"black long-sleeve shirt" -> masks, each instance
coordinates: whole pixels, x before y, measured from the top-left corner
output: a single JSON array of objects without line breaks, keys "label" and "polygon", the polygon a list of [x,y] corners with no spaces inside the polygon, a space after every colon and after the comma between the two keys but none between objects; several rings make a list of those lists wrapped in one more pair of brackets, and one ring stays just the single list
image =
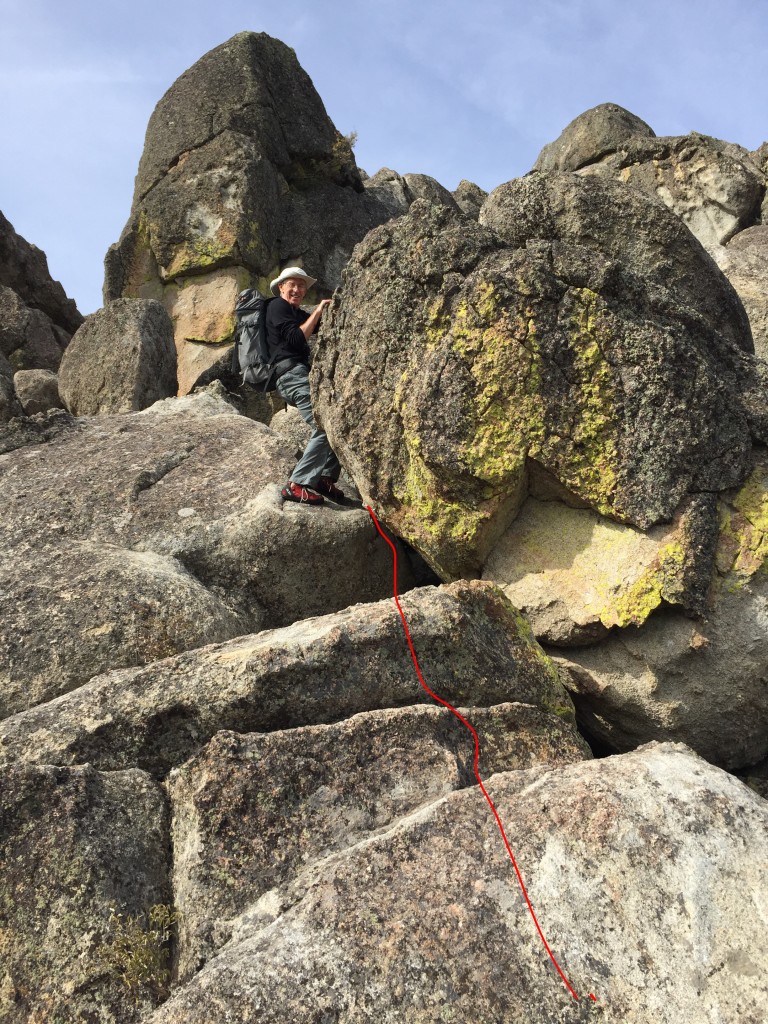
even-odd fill
[{"label": "black long-sleeve shirt", "polygon": [[292,359],[305,365],[309,364],[309,346],[299,325],[304,323],[308,319],[310,314],[300,308],[295,307],[281,297],[276,297],[267,305],[266,320],[266,335],[270,358],[276,362],[286,359]]}]

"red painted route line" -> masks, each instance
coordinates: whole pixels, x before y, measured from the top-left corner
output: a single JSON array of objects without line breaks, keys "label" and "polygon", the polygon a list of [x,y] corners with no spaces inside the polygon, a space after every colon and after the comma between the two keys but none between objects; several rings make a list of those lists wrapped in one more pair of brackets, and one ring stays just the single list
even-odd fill
[{"label": "red painted route line", "polygon": [[[475,745],[474,764],[474,773],[480,788],[492,811],[511,861],[527,906],[541,940],[552,962],[565,985],[575,1000],[579,998],[557,961],[549,946],[536,916],[502,822],[497,810],[483,783],[478,768],[480,748],[478,734],[474,728],[452,705],[432,691],[425,682],[420,669],[405,616],[400,603],[397,590],[397,554],[395,546],[382,529],[375,514],[370,506],[366,507],[379,534],[389,546],[393,554],[394,576],[394,599],[403,624],[406,637],[416,672],[422,687],[432,698],[450,710],[467,728],[473,736]],[[593,1001],[597,1001],[591,992],[590,997]]]}]

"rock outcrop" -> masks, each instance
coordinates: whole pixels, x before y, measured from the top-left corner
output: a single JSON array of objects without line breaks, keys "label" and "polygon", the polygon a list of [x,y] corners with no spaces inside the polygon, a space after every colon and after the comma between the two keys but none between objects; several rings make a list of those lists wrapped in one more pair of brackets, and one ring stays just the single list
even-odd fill
[{"label": "rock outcrop", "polygon": [[366,194],[375,198],[387,212],[388,218],[401,216],[406,213],[415,200],[419,198],[453,209],[458,209],[457,202],[451,193],[430,176],[419,174],[409,174],[401,175],[389,168],[383,168],[363,182]]},{"label": "rock outcrop", "polygon": [[487,197],[487,193],[473,182],[463,179],[459,184],[453,194],[456,203],[463,213],[475,219],[478,219],[483,203]]},{"label": "rock outcrop", "polygon": [[[53,702],[13,716],[0,724],[2,759],[62,764],[89,763],[105,771],[138,766],[161,776],[193,754],[219,729],[267,731],[339,720],[362,711],[432,701],[417,681],[396,608],[391,600],[358,606],[331,615],[305,620],[280,630],[264,632],[153,663],[142,669],[124,670],[98,677]],[[492,583],[457,583],[446,589],[420,588],[402,598],[424,675],[438,694],[451,702],[484,706],[511,701],[533,704],[572,719],[572,706],[556,669],[532,638],[527,624]]]},{"label": "rock outcrop", "polygon": [[661,1024],[759,1021],[768,1005],[768,986],[756,952],[768,939],[765,916],[760,910],[767,884],[768,805],[739,782],[678,747],[663,744],[605,760],[495,775],[488,783],[546,939],[579,998],[577,1003],[557,974],[538,937],[494,821],[476,787],[446,794],[398,821],[382,833],[309,866],[291,882],[268,892],[234,923],[229,941],[207,965],[151,1016],[152,1024],[208,1024],[257,1017],[265,1022],[362,1021],[472,1020],[476,1024],[558,1020],[646,1024],[650,1016]]},{"label": "rock outcrop", "polygon": [[[328,1024],[603,1020],[620,1024],[751,1024],[768,1019],[768,984],[756,954],[768,941],[768,682],[768,363],[764,362],[766,155],[701,136],[659,140],[645,122],[612,103],[587,111],[542,153],[534,173],[486,193],[466,180],[451,194],[428,175],[361,172],[291,50],[264,34],[242,33],[206,55],[170,88],[151,118],[128,227],[106,258],[106,307],[77,331],[59,370],[68,409],[56,409],[56,367],[80,317],[46,271],[44,257],[0,219],[0,505],[2,509],[0,695],[0,1018],[10,1024],[213,1024],[241,1020]],[[325,316],[312,376],[316,411],[355,486],[394,534],[395,557],[357,497],[315,508],[282,502],[279,491],[307,437],[306,425],[272,396],[235,390],[226,366],[234,296],[246,283],[265,286],[283,263],[302,263],[320,280],[311,301],[342,284]]]},{"label": "rock outcrop", "polygon": [[544,147],[533,169],[538,170],[560,170],[612,179],[641,190],[661,200],[680,217],[711,254],[738,293],[749,316],[757,354],[765,359],[768,348],[764,291],[766,264],[760,241],[768,186],[768,173],[763,146],[752,154],[739,146],[696,133],[678,137],[656,138],[651,128],[633,114],[613,104],[602,104],[575,118],[556,141]]},{"label": "rock outcrop", "polygon": [[[202,392],[193,398],[163,402],[139,414],[49,421],[50,440],[46,440],[45,421],[28,420],[8,435],[13,450],[0,457],[0,503],[4,511],[4,548],[0,561],[6,628],[0,638],[0,708],[5,716],[68,691],[107,669],[140,664],[212,642],[392,594],[392,557],[364,510],[330,505],[320,510],[283,505],[278,492],[294,463],[294,451],[267,427],[238,414],[222,400]],[[402,556],[400,586],[404,592],[413,582],[406,557]]]},{"label": "rock outcrop", "polygon": [[104,301],[124,297],[142,297],[162,300],[174,322],[180,393],[188,393],[202,373],[219,360],[233,333],[235,298],[241,289],[254,285],[267,295],[269,283],[285,265],[303,265],[319,282],[309,297],[328,295],[337,287],[354,245],[373,227],[405,212],[417,197],[456,209],[455,197],[431,177],[420,174],[401,175],[386,168],[369,178],[357,169],[350,141],[333,126],[316,91],[290,48],[263,33],[243,32],[205,55],[176,81],[159,103],[150,120],[136,182],[131,215],[119,242],[110,248],[105,261]]},{"label": "rock outcrop", "polygon": [[585,112],[568,125],[558,140],[545,147],[536,162],[535,169],[569,171],[620,181],[660,199],[676,213],[706,247],[723,245],[739,231],[757,222],[768,182],[765,172],[748,151],[739,146],[693,132],[685,136],[657,138],[645,122],[615,104],[603,104]]},{"label": "rock outcrop", "polygon": [[478,575],[497,581],[531,619],[537,639],[556,648],[569,668],[580,721],[611,749],[626,750],[650,739],[678,739],[730,770],[752,764],[768,755],[768,643],[762,587],[764,512],[768,491],[758,445],[766,443],[766,365],[752,355],[749,326],[736,293],[679,218],[638,190],[595,178],[541,172],[499,187],[485,201],[478,224],[444,208],[415,204],[407,216],[374,230],[357,249],[323,335],[312,375],[320,417],[361,491],[392,529],[416,547],[444,578]]},{"label": "rock outcrop", "polygon": [[332,442],[365,497],[396,533],[412,543],[445,578],[476,574],[517,513],[528,489],[529,466],[554,488],[609,518],[645,529],[671,518],[692,494],[726,489],[748,476],[752,419],[741,397],[752,345],[744,312],[732,288],[678,218],[641,193],[613,183],[567,175],[538,175],[502,185],[485,200],[480,225],[444,208],[416,203],[405,217],[378,228],[357,248],[324,330],[312,375],[319,414]]},{"label": "rock outcrop", "polygon": [[17,234],[0,212],[0,354],[8,359],[14,370],[46,369],[55,372],[71,336],[79,327],[83,319],[72,300],[67,297],[60,283],[51,278],[44,253]]},{"label": "rock outcrop", "polygon": [[179,358],[179,381],[182,394],[218,355],[215,345],[231,338],[235,297],[242,288],[254,283],[267,293],[269,281],[284,264],[303,263],[318,280],[318,293],[327,295],[336,285],[352,247],[372,227],[390,216],[383,205],[365,193],[349,142],[334,128],[314,87],[290,48],[266,35],[244,32],[208,53],[179,78],[160,101],[150,121],[136,183],[131,216],[119,243],[111,249],[106,258],[105,300],[131,295],[162,300],[174,321]]},{"label": "rock outcrop", "polygon": [[[329,856],[380,834],[399,820],[455,790],[473,785],[474,740],[464,725],[446,709],[415,707],[357,715],[339,724],[244,736],[220,732],[199,755],[171,774],[168,783],[173,815],[174,885],[181,922],[179,941],[179,975],[185,981],[230,937],[232,921],[258,899]],[[555,767],[590,757],[571,724],[529,704],[504,704],[488,709],[461,709],[480,737],[480,775],[486,778],[498,771],[521,771],[543,762]],[[284,824],[288,813],[293,827],[286,835]]]},{"label": "rock outcrop", "polygon": [[[673,610],[674,596],[661,590],[661,615],[650,616],[641,630],[631,628],[613,634],[596,647],[561,652],[569,670],[580,715],[590,732],[615,749],[626,750],[649,738],[683,740],[713,762],[733,770],[759,762],[768,755],[768,601],[766,570],[768,554],[768,462],[763,454],[743,487],[720,496],[714,565],[708,580],[707,601],[694,620]],[[645,577],[645,588],[634,588],[638,608],[647,609],[656,597],[654,585],[663,587],[662,565],[657,563]],[[540,559],[537,567],[528,566],[530,586],[543,566]],[[578,582],[578,568],[571,579],[571,587]],[[518,584],[506,589],[514,598]]]}]

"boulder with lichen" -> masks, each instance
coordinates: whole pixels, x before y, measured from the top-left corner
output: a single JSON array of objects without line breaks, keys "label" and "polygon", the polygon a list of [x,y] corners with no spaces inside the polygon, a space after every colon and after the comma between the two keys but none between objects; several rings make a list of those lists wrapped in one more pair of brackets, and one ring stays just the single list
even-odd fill
[{"label": "boulder with lichen", "polygon": [[105,301],[123,296],[160,299],[174,320],[182,393],[219,355],[216,346],[231,339],[235,298],[239,290],[253,283],[267,293],[269,280],[286,264],[301,262],[318,279],[317,294],[332,292],[354,244],[372,227],[390,216],[383,205],[365,192],[348,140],[334,127],[316,90],[289,47],[263,33],[243,32],[203,56],[175,82],[159,102],[149,122],[129,219],[119,242],[110,249],[105,260]]},{"label": "boulder with lichen", "polygon": [[536,175],[500,186],[485,202],[479,224],[445,208],[415,203],[409,214],[371,232],[355,252],[324,329],[312,376],[319,417],[361,492],[394,531],[414,545],[445,578],[477,574],[519,510],[528,491],[549,488],[613,520],[646,530],[673,517],[692,496],[737,485],[747,476],[753,419],[742,398],[752,344],[745,314],[732,288],[683,224],[661,204],[619,184],[567,175]]},{"label": "boulder with lichen", "polygon": [[717,521],[706,602],[695,618],[686,615],[671,602],[660,601],[664,614],[650,616],[641,629],[614,631],[598,646],[560,650],[559,663],[568,670],[581,721],[592,734],[615,750],[628,750],[648,739],[683,740],[711,761],[733,771],[757,763],[768,756],[768,464],[764,454],[755,459],[752,471],[742,486],[723,493],[717,503]]},{"label": "boulder with lichen", "polygon": [[640,627],[656,609],[675,607],[690,615],[706,614],[718,538],[714,499],[707,495],[690,500],[670,524],[660,524],[645,531],[612,521],[590,509],[570,507],[562,502],[528,497],[518,516],[491,553],[483,569],[483,576],[498,583],[517,607],[528,617],[539,641],[558,647],[590,645],[606,637],[612,628]]}]

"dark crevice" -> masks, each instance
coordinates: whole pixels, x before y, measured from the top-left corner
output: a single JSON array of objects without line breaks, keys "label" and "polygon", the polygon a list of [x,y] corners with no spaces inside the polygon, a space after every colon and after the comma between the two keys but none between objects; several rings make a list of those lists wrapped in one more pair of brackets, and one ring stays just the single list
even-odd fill
[{"label": "dark crevice", "polygon": [[131,496],[135,501],[143,491],[147,490],[156,484],[190,457],[194,448],[185,451],[176,453],[169,453],[160,459],[159,463],[153,468],[140,471],[135,478],[131,490]]},{"label": "dark crevice", "polygon": [[137,196],[133,209],[134,213],[138,207],[147,197],[167,176],[169,172],[179,164],[182,156],[186,156],[194,152],[203,148],[228,131],[235,135],[239,135],[245,138],[250,138],[241,132],[228,125],[218,131],[214,132],[199,143],[191,146],[173,158],[164,171],[160,173],[146,189],[142,193]]},{"label": "dark crevice", "polygon": [[613,747],[602,738],[598,737],[589,731],[584,724],[577,716],[576,727],[579,734],[589,746],[594,758],[599,759],[615,755],[622,752]]}]

